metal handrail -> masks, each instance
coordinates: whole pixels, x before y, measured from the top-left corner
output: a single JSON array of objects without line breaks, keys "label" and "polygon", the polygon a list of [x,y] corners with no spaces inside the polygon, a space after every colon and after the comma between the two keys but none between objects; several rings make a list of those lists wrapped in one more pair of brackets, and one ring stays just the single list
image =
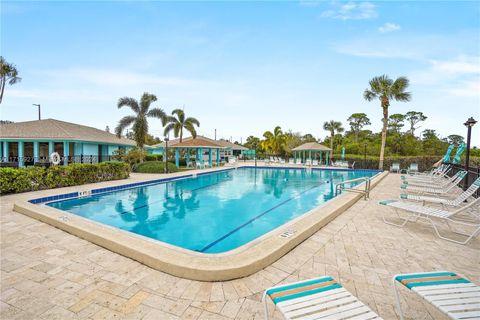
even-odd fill
[{"label": "metal handrail", "polygon": [[[371,179],[368,177],[361,177],[359,178],[353,179],[340,182],[335,185],[335,196],[342,193],[343,190],[347,191],[360,193],[364,194],[364,198],[365,200],[369,198],[370,189],[371,185]],[[362,190],[351,188],[345,188],[344,184],[355,182],[357,181],[361,181],[365,182],[365,188],[366,189]]]}]

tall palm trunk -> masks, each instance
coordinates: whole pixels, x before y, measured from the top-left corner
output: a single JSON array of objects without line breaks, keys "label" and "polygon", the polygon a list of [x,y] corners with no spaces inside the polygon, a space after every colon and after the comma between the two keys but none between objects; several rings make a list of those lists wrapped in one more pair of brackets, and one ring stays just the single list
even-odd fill
[{"label": "tall palm trunk", "polygon": [[388,109],[389,103],[388,98],[383,97],[382,101],[383,119],[383,124],[381,140],[381,147],[379,161],[379,169],[383,171],[384,157],[385,149],[387,132],[388,118]]},{"label": "tall palm trunk", "polygon": [[331,151],[329,156],[330,160],[330,162],[332,161],[333,157],[333,152],[334,152],[333,148],[334,140],[334,133],[332,130],[331,134],[330,147]]},{"label": "tall palm trunk", "polygon": [[183,134],[183,125],[180,129],[180,138],[179,142],[181,143],[182,142]]}]

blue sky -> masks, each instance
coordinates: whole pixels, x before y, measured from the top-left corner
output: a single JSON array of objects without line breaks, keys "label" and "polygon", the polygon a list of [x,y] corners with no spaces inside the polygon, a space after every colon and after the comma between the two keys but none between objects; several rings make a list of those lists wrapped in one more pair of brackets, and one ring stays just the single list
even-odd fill
[{"label": "blue sky", "polygon": [[[299,131],[323,138],[328,134],[322,128],[323,122],[332,119],[342,121],[346,127],[348,116],[355,112],[364,112],[372,119],[370,129],[376,131],[381,127],[381,110],[378,102],[365,102],[362,95],[371,77],[386,73],[391,77],[406,76],[411,80],[412,101],[408,103],[392,102],[390,113],[405,113],[412,110],[423,112],[429,117],[419,130],[434,129],[442,136],[453,134],[465,135],[464,121],[471,115],[480,121],[480,2],[342,2],[338,1],[244,2],[50,2],[1,2],[1,53],[7,60],[16,63],[23,79],[21,83],[7,88],[0,110],[1,119],[20,121],[36,119],[36,109],[31,103],[41,103],[43,116],[104,128],[108,125],[113,129],[119,119],[130,111],[116,108],[118,98],[124,96],[139,98],[144,91],[156,94],[158,98],[156,105],[167,111],[180,107],[201,121],[199,133],[213,137],[215,127],[220,137],[246,140],[247,135],[261,136],[264,131],[279,125],[285,130]],[[154,135],[163,136],[160,120],[152,120],[149,125]],[[474,134],[474,144],[480,145],[480,135]],[[480,123],[474,130],[479,133]]]}]

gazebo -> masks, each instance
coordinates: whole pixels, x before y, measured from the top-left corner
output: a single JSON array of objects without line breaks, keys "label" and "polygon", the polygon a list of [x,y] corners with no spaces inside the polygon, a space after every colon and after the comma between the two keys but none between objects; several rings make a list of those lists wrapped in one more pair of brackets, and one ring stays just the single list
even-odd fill
[{"label": "gazebo", "polygon": [[[305,163],[306,159],[313,160],[311,159],[318,159],[320,165],[322,162],[322,156],[324,152],[326,153],[325,157],[326,161],[326,165],[328,165],[328,156],[331,149],[327,147],[316,142],[308,142],[310,143],[305,143],[291,150],[294,152],[295,163],[297,163],[297,157],[301,159],[301,163]],[[313,158],[312,157],[313,154]]]},{"label": "gazebo", "polygon": [[184,138],[181,143],[178,138],[168,142],[168,147],[164,142],[154,147],[162,149],[162,154],[164,154],[163,150],[167,147],[168,149],[172,148],[175,149],[175,165],[179,167],[180,158],[180,154],[181,150],[185,150],[186,154],[186,160],[187,164],[190,163],[191,150],[195,150],[195,159],[203,166],[205,152],[208,156],[208,161],[210,166],[212,166],[213,158],[213,153],[214,151],[217,165],[220,161],[220,149],[226,148],[216,141],[206,137],[197,135],[196,138],[190,137]]}]

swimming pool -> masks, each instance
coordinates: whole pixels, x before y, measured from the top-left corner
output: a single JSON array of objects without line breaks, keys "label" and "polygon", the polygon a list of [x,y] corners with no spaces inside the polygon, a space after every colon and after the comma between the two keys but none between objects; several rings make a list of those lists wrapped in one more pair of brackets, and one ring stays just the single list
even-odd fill
[{"label": "swimming pool", "polygon": [[379,171],[359,170],[312,170],[285,168],[261,168],[243,167],[237,169],[221,171],[144,186],[138,186],[127,189],[95,194],[85,197],[48,202],[47,205],[97,222],[186,249],[203,253],[222,253],[242,246],[319,206],[334,198],[335,183],[361,177],[373,177]]}]

